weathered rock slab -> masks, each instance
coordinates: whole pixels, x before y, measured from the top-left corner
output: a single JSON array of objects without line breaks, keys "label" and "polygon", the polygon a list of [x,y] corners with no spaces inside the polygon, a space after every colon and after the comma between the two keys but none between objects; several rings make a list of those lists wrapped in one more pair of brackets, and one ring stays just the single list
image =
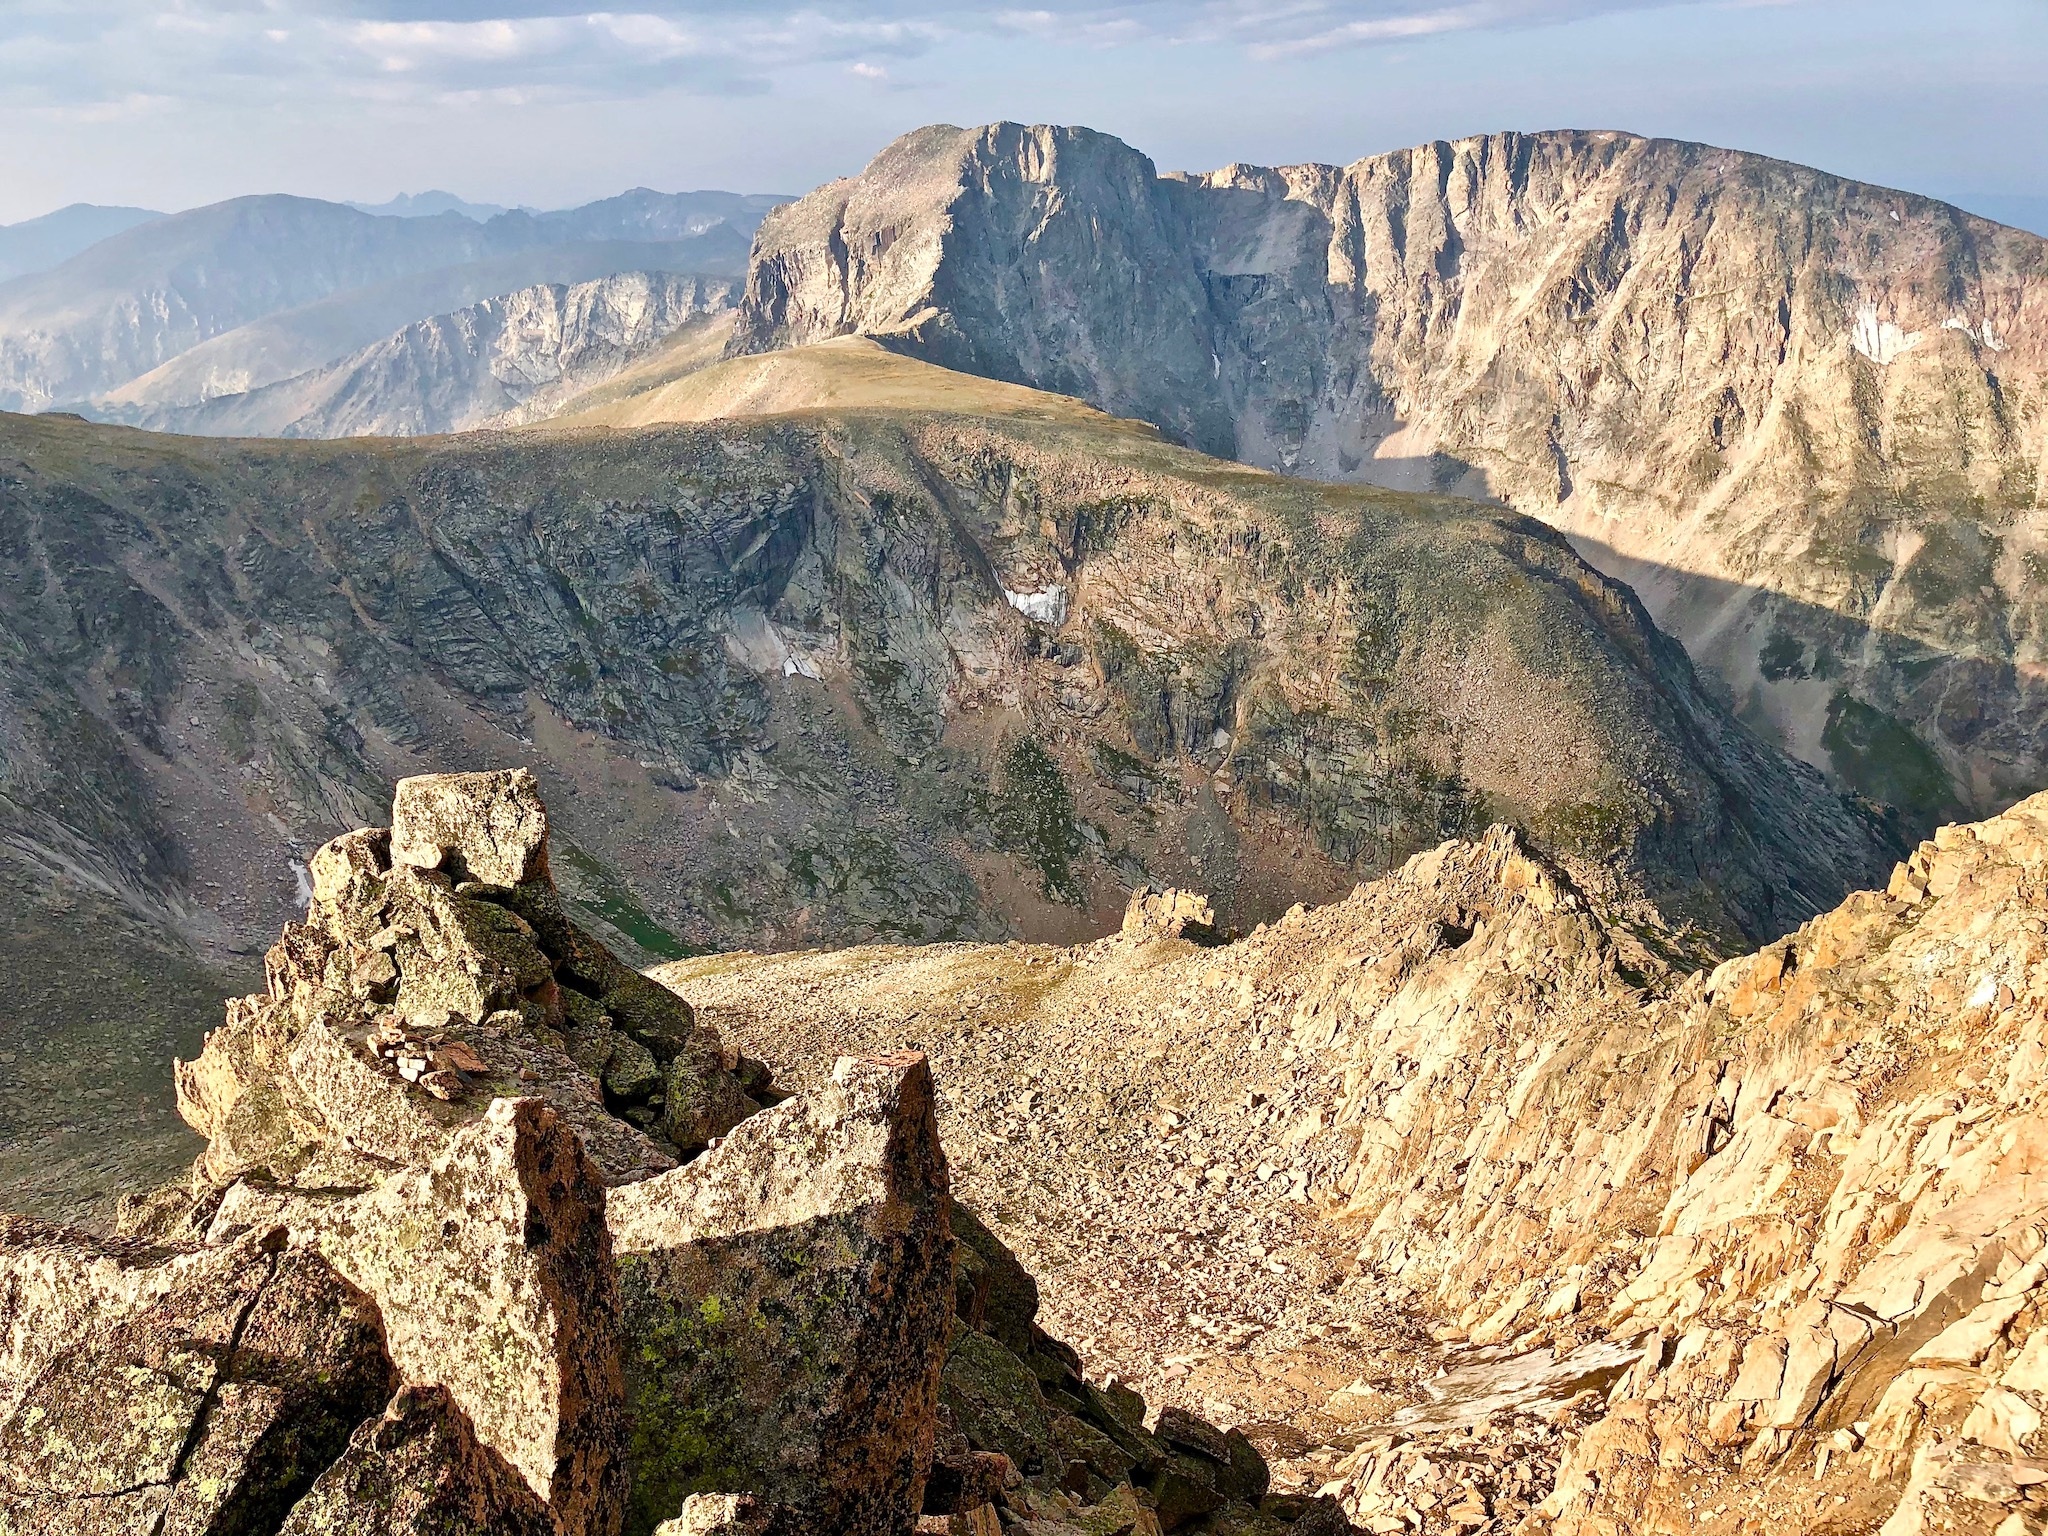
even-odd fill
[{"label": "weathered rock slab", "polygon": [[394,861],[419,868],[442,870],[454,877],[508,887],[548,876],[548,819],[533,776],[527,769],[413,776],[398,781],[394,797],[391,854]]},{"label": "weathered rock slab", "polygon": [[618,1453],[623,1424],[618,1303],[601,1177],[568,1122],[542,1101],[498,1100],[479,1123],[460,1131],[429,1166],[397,1174],[368,1194],[332,1204],[288,1197],[277,1214],[292,1225],[293,1240],[319,1251],[377,1302],[385,1319],[392,1359],[408,1384],[444,1388],[483,1446],[515,1469],[565,1533],[602,1533],[615,1529],[626,1489]]},{"label": "weathered rock slab", "polygon": [[470,1424],[444,1388],[405,1387],[382,1415],[360,1426],[340,1458],[324,1472],[281,1528],[280,1536],[538,1536],[558,1536],[550,1511],[515,1470],[478,1441]]},{"label": "weathered rock slab", "polygon": [[932,1450],[938,1377],[954,1298],[947,1170],[936,1135],[931,1074],[923,1056],[842,1060],[824,1089],[750,1118],[705,1156],[669,1174],[615,1191],[608,1210],[625,1304],[633,1493],[630,1533],[676,1518],[689,1493],[748,1494],[772,1507],[767,1529],[898,1536],[916,1522]]},{"label": "weathered rock slab", "polygon": [[[66,1298],[45,1292],[56,1305],[41,1317],[52,1339],[69,1339],[46,1354],[6,1385],[11,1408],[0,1422],[0,1531],[12,1536],[150,1531],[208,1533],[272,1529],[343,1447],[356,1424],[383,1404],[393,1382],[375,1306],[314,1254],[280,1252],[274,1237],[171,1259],[146,1277],[150,1298],[113,1321],[67,1313]],[[98,1261],[104,1272],[136,1255],[109,1252]],[[33,1327],[33,1312],[16,1317]]]}]

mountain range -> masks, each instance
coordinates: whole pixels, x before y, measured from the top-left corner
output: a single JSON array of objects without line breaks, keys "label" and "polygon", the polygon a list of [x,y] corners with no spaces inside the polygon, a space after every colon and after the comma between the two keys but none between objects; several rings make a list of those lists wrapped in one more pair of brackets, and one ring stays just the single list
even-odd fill
[{"label": "mountain range", "polygon": [[[555,870],[580,917],[628,956],[890,939],[1085,939],[1114,924],[1131,885],[1164,881],[1209,890],[1225,922],[1246,927],[1344,890],[1446,836],[1509,820],[1678,956],[1710,956],[1792,926],[1880,874],[1899,848],[1896,830],[1735,721],[1632,597],[1539,523],[1467,500],[1304,482],[1202,456],[1068,399],[959,375],[855,340],[683,374],[711,421],[626,428],[604,419],[637,406],[591,390],[563,425],[441,437],[266,442],[165,436],[52,416],[0,418],[0,947],[56,1043],[44,1159],[119,1182],[118,1150],[70,1110],[97,1085],[132,1100],[166,1052],[189,1052],[219,977],[250,978],[264,936],[303,904],[304,860],[331,830],[372,816],[395,776],[484,759],[529,765],[557,806]],[[790,412],[788,364],[805,390],[851,403]]]},{"label": "mountain range", "polygon": [[[430,190],[420,193],[399,194],[381,203],[372,204],[352,200],[345,205],[363,213],[403,217],[425,217],[453,212],[481,223],[514,209],[498,204],[474,203],[442,190]],[[539,209],[522,205],[518,211],[538,213]]]},{"label": "mountain range", "polygon": [[2048,242],[1936,202],[1752,155],[1617,133],[1504,134],[1425,146],[1355,162],[1165,175],[1121,141],[1085,130],[1003,125],[919,130],[885,149],[865,171],[776,211],[759,232],[733,349],[762,352],[853,333],[946,366],[1074,395],[1208,451],[1312,478],[1445,490],[1503,502],[1566,531],[1590,560],[1630,581],[1747,719],[1845,784],[1907,808],[1921,827],[1963,805],[1987,811],[2048,780],[2043,713],[2039,504],[2048,452]]},{"label": "mountain range", "polygon": [[104,239],[163,216],[153,210],[80,204],[69,205],[40,217],[0,227],[0,282],[53,267]]},{"label": "mountain range", "polygon": [[[418,321],[335,361],[263,386],[183,405],[155,405],[164,389],[133,386],[100,403],[98,414],[159,430],[209,435],[306,437],[401,436],[458,431],[545,418],[563,403],[669,343],[692,321],[730,313],[740,280],[627,270],[573,283],[543,282]],[[149,378],[186,377],[201,355],[214,362],[261,336],[276,356],[285,326],[271,321],[203,346]],[[550,263],[564,251],[635,254],[622,243],[548,250]]]},{"label": "mountain range", "polygon": [[[660,680],[578,584],[590,570],[667,570],[646,597],[742,556],[723,531],[670,556],[564,545],[517,482],[538,446],[207,448],[64,428],[18,485],[119,510],[91,570],[133,572],[165,535],[156,484],[174,461],[197,510],[177,541],[224,553],[190,593],[143,582],[138,630],[17,694],[23,744],[75,694],[111,732],[24,773],[22,784],[129,783],[100,808],[25,837],[216,961],[275,920],[289,862],[394,773],[432,765],[479,729],[541,755],[543,771],[636,778],[664,848],[702,847],[688,875],[587,830],[638,931],[707,945],[880,935],[1083,934],[1138,872],[1204,885],[1233,922],[1325,893],[1483,815],[1509,820],[1666,913],[1676,951],[1764,937],[1840,896],[1933,815],[2025,785],[2043,745],[2032,677],[2037,582],[2026,556],[2041,430],[2032,317],[2046,243],[1934,204],[1746,155],[1613,134],[1498,135],[1331,166],[1165,175],[1120,141],[1084,130],[1001,126],[912,133],[855,176],[796,200],[637,192],[562,214],[378,216],[299,199],[247,199],[135,227],[1,293],[0,355],[48,399],[95,384],[94,414],[209,436],[390,437],[509,426],[541,431],[561,506],[685,517],[668,475],[735,485],[775,573],[664,619]],[[352,617],[288,641],[281,674],[205,637],[225,612],[266,637],[304,629],[235,571],[299,539],[255,509],[280,503],[315,528],[344,515],[339,486],[377,506],[409,506],[393,569],[444,569],[483,627],[434,660],[337,571]],[[231,918],[188,883],[202,844],[156,818],[159,747],[200,782],[267,783],[242,857],[277,871],[276,889]],[[1275,549],[1280,527],[1315,542],[1194,596],[1154,590],[1191,538]],[[427,530],[476,495],[542,540],[485,554]],[[1024,483],[1043,510],[1027,556],[975,522]],[[33,606],[18,613],[19,655],[69,656],[68,618]],[[789,734],[774,721],[815,681],[842,711]],[[734,850],[768,824],[795,855],[752,868]],[[411,673],[439,679],[433,708],[392,703]],[[1328,633],[1276,615],[1332,602]],[[938,749],[954,773],[935,801],[923,761]],[[1500,671],[1445,693],[1482,651]],[[507,661],[537,633],[552,661]]]},{"label": "mountain range", "polygon": [[[700,278],[698,305],[720,311],[746,272],[729,353],[779,351],[850,333],[959,371],[1066,395],[1152,423],[1181,443],[1301,477],[1458,493],[1505,504],[1562,528],[1591,562],[1630,583],[1742,719],[1846,788],[1901,809],[1915,831],[1958,812],[1989,812],[2048,780],[2036,507],[2047,448],[2038,319],[2047,242],[1929,200],[1742,153],[1613,133],[1505,134],[1331,164],[1163,174],[1129,145],[1084,129],[921,129],[885,149],[863,173],[768,212],[775,198],[634,192],[568,213],[378,219],[327,204],[224,205],[133,229],[40,276],[0,285],[0,387],[12,371],[15,400],[163,430],[303,435],[463,429],[535,419],[649,355],[652,335],[578,354],[561,325],[502,327],[506,314],[541,315],[567,290],[631,272]],[[767,215],[750,258],[741,237]]]},{"label": "mountain range", "polygon": [[2048,1524],[2048,1099],[2048,794],[1911,844],[1937,815],[2014,795],[2040,771],[2047,242],[1937,204],[1748,155],[1608,133],[1496,134],[1352,163],[1175,174],[1086,129],[926,128],[799,202],[638,192],[562,215],[253,199],[135,225],[0,290],[0,365],[17,401],[80,407],[0,415],[0,1183],[0,1477],[0,1529],[574,1536],[1653,1536],[2028,1536]]},{"label": "mountain range", "polygon": [[407,218],[371,215],[337,204],[283,196],[249,197],[152,220],[101,240],[51,268],[0,284],[0,407],[31,410],[65,406],[124,418],[261,387],[329,363],[415,322],[541,283],[582,283],[629,270],[734,276],[743,271],[750,233],[773,198],[717,193],[667,195],[638,190],[575,209],[551,213],[507,212],[480,223],[454,212]]}]

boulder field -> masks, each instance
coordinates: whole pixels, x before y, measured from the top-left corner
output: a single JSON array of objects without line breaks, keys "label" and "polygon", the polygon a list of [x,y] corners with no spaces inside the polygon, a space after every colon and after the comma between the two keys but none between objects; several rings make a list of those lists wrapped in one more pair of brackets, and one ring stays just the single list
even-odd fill
[{"label": "boulder field", "polygon": [[1580,883],[1506,827],[1439,846],[1340,901],[1235,934],[1197,894],[1141,888],[1119,933],[1081,948],[960,944],[707,956],[638,974],[562,915],[534,782],[518,771],[405,780],[388,829],[348,833],[311,861],[309,909],[269,953],[266,993],[238,1001],[177,1078],[181,1111],[208,1141],[186,1182],[128,1200],[112,1236],[18,1216],[0,1224],[0,1536],[79,1532],[937,1533],[1515,1536],[2036,1536],[2048,1528],[2048,796],[1923,843],[1889,879],[1752,954],[1685,972],[1639,905]]}]

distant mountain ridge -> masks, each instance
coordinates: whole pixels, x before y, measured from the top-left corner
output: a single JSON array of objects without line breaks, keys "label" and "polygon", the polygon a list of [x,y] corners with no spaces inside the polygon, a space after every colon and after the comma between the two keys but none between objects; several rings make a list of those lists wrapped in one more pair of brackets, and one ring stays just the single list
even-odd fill
[{"label": "distant mountain ridge", "polygon": [[0,227],[0,283],[52,267],[105,238],[164,216],[154,210],[76,203],[35,218]]},{"label": "distant mountain ridge", "polygon": [[1621,575],[1719,677],[1726,699],[1798,754],[1929,825],[1965,807],[1988,812],[2048,783],[2048,242],[1931,200],[1752,155],[1613,132],[1508,133],[1433,144],[1352,162],[1163,175],[1138,150],[1090,129],[998,124],[921,129],[886,147],[865,170],[776,211],[761,226],[731,351],[756,353],[857,333],[933,363],[1085,399],[1212,452],[1305,476],[1495,497],[1566,530],[1609,572]]},{"label": "distant mountain ridge", "polygon": [[[505,205],[470,202],[444,190],[429,190],[419,193],[403,193],[377,204],[351,200],[344,204],[359,212],[375,215],[401,217],[428,217],[452,212],[481,223],[512,210]],[[532,214],[541,210],[523,206],[521,210]]]},{"label": "distant mountain ridge", "polygon": [[201,404],[135,412],[131,423],[154,429],[207,435],[312,438],[421,435],[517,424],[548,415],[559,404],[652,351],[693,318],[731,311],[739,281],[656,272],[622,272],[575,284],[539,284],[419,321],[333,363],[248,392],[213,397]]},{"label": "distant mountain ridge", "polygon": [[256,320],[207,340],[88,404],[85,414],[141,425],[225,395],[239,395],[328,366],[415,323],[543,284],[579,284],[634,270],[704,273],[735,282],[743,260],[729,231],[716,229],[694,239],[659,241],[583,241],[535,247],[348,290]]},{"label": "distant mountain ridge", "polygon": [[[658,194],[642,189],[581,208],[541,214],[513,211],[479,222],[454,211],[418,217],[373,216],[342,205],[280,195],[242,198],[154,220],[104,239],[52,268],[0,285],[0,408],[38,410],[108,396],[188,352],[251,324],[350,294],[382,293],[370,329],[344,327],[331,351],[240,371],[209,366],[175,382],[190,393],[178,399],[147,389],[148,404],[175,405],[254,387],[343,355],[405,324],[541,281],[583,281],[622,270],[684,270],[715,276],[742,271],[751,231],[774,198],[722,193]],[[431,275],[594,242],[635,246],[638,252],[614,255],[604,272],[519,269],[480,292],[473,284],[452,298],[450,284]],[[420,282],[417,302],[392,288]]]}]

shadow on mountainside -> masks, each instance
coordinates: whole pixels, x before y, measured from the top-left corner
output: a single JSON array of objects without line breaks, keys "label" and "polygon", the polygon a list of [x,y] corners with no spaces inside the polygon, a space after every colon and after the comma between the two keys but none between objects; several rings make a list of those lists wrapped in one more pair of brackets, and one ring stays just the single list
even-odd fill
[{"label": "shadow on mountainside", "polygon": [[1632,557],[1599,540],[1572,532],[1570,542],[1589,563],[1633,588],[1661,629],[1682,641],[1708,685],[1739,718],[1783,750],[1826,771],[1837,784],[1896,812],[1902,836],[1916,842],[1945,822],[1994,814],[2048,785],[2048,690],[2008,660],[1978,655],[1889,629],[1769,589]]}]

